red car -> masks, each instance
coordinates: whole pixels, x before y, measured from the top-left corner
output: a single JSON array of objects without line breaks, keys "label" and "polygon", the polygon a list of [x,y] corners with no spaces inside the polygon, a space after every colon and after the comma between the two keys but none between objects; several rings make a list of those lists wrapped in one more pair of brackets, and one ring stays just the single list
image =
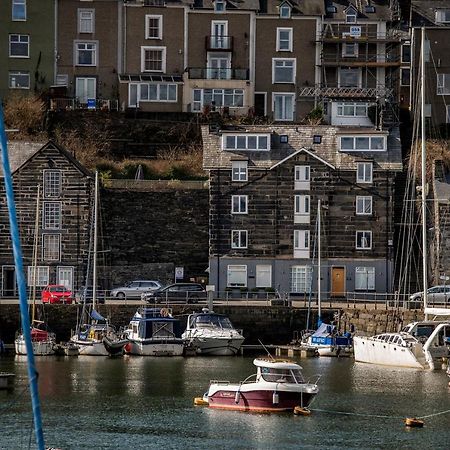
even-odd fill
[{"label": "red car", "polygon": [[72,304],[73,300],[72,292],[63,285],[48,285],[42,290],[41,297],[43,303],[49,303],[53,304],[57,303]]}]

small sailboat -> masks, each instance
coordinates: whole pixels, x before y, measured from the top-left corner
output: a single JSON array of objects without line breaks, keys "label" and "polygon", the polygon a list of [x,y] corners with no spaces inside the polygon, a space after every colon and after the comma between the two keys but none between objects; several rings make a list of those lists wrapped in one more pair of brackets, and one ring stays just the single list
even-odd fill
[{"label": "small sailboat", "polygon": [[[37,190],[36,213],[33,252],[33,256],[32,279],[33,283],[32,290],[31,325],[31,337],[34,356],[42,356],[53,355],[55,352],[56,338],[55,334],[48,331],[47,326],[44,321],[38,320],[35,318],[36,314],[36,272],[38,256],[38,244],[39,240],[38,233],[39,228],[40,186],[38,185]],[[15,340],[15,351],[17,355],[26,355],[27,353],[26,341],[23,333],[20,333]]]}]

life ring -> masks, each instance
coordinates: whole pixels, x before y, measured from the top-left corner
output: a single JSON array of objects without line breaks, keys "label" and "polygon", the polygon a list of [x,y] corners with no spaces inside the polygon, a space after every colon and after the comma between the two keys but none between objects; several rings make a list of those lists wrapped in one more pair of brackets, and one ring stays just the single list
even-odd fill
[{"label": "life ring", "polygon": [[166,308],[162,308],[160,311],[160,315],[163,317],[168,317],[169,315],[169,310]]}]

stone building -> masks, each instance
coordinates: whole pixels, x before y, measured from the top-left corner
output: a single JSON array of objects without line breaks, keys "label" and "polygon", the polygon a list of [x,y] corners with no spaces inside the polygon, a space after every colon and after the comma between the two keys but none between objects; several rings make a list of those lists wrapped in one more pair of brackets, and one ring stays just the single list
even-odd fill
[{"label": "stone building", "polygon": [[393,280],[393,198],[395,177],[402,169],[401,151],[398,130],[384,131],[372,127],[302,126],[273,125],[232,127],[215,130],[203,126],[204,167],[210,173],[210,282],[220,291],[235,288],[246,290],[273,289],[300,295],[317,292],[318,222],[318,205],[321,200],[320,222],[321,226],[321,293],[333,296],[364,295],[391,292]]}]

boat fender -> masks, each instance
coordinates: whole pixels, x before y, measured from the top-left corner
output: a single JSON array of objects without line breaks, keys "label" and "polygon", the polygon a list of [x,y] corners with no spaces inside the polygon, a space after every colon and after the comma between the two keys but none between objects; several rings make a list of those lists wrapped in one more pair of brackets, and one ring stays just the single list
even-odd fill
[{"label": "boat fender", "polygon": [[235,398],[235,400],[234,400],[236,404],[238,404],[240,400],[240,391],[236,391]]},{"label": "boat fender", "polygon": [[279,396],[278,392],[274,391],[273,394],[273,400],[272,400],[274,405],[278,404],[279,402]]},{"label": "boat fender", "polygon": [[420,428],[424,426],[424,421],[416,418],[407,418],[403,421],[405,422],[405,426],[410,427],[415,427]]},{"label": "boat fender", "polygon": [[296,415],[300,415],[307,416],[311,415],[311,410],[307,409],[309,408],[298,406],[297,405],[294,409],[294,414]]},{"label": "boat fender", "polygon": [[194,405],[197,406],[208,406],[209,404],[209,402],[203,398],[201,397],[197,397],[195,398],[194,399]]},{"label": "boat fender", "polygon": [[169,310],[166,308],[162,308],[160,311],[161,318],[162,317],[168,317],[169,315]]}]

